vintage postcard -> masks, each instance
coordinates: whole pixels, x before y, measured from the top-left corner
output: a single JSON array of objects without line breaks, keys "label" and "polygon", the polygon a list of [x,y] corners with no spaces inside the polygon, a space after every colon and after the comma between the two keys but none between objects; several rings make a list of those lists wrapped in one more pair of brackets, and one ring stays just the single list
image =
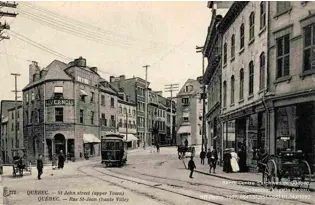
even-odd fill
[{"label": "vintage postcard", "polygon": [[0,205],[104,205],[231,205],[315,204],[315,2],[307,1],[107,1],[0,1]]}]

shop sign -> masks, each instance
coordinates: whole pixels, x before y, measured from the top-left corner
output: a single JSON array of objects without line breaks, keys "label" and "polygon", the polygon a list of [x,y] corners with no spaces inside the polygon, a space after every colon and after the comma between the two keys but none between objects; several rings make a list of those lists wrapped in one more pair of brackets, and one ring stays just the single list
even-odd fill
[{"label": "shop sign", "polygon": [[64,130],[72,128],[72,125],[74,124],[68,123],[59,123],[57,124],[49,124],[46,126],[46,130],[54,131],[59,130]]},{"label": "shop sign", "polygon": [[50,99],[51,100],[46,100],[46,106],[57,106],[55,105],[59,106],[61,105],[64,106],[74,106],[74,100],[72,99],[64,99],[60,100]]},{"label": "shop sign", "polygon": [[286,140],[290,140],[290,137],[281,137],[281,140],[288,141]]}]

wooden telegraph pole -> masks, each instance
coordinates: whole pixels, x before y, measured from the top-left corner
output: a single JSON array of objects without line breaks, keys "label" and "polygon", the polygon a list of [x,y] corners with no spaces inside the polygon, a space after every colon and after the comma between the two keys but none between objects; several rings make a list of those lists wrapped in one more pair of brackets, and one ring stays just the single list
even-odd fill
[{"label": "wooden telegraph pole", "polygon": [[168,84],[170,85],[165,85],[165,92],[170,92],[171,109],[170,107],[171,111],[170,129],[170,132],[171,140],[173,140],[173,100],[172,102],[173,96],[173,92],[178,91],[179,89],[179,84]]}]

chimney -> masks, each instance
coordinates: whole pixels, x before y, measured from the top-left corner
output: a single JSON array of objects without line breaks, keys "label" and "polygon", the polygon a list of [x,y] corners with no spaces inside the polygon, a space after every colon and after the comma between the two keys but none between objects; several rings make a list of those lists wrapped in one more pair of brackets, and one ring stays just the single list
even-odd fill
[{"label": "chimney", "polygon": [[126,77],[124,76],[126,75],[120,75],[119,78],[120,76],[120,81],[124,81]]},{"label": "chimney", "polygon": [[93,72],[97,73],[98,70],[97,67],[92,67],[90,68]]},{"label": "chimney", "polygon": [[110,83],[112,83],[114,78],[116,78],[114,76],[110,76]]},{"label": "chimney", "polygon": [[32,64],[29,65],[29,83],[33,82],[34,76],[35,75],[37,71],[39,71],[38,63],[36,61],[32,61]]}]

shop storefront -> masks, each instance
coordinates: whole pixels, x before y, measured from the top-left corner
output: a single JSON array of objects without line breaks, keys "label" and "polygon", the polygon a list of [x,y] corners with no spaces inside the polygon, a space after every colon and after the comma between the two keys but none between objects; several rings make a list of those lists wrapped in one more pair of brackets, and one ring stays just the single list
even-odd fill
[{"label": "shop storefront", "polygon": [[296,151],[301,150],[305,155],[306,159],[310,165],[313,172],[314,172],[315,152],[315,100],[310,102],[302,103],[294,105],[284,107],[280,107],[275,109],[276,138],[276,154],[280,154],[281,151],[289,150]]}]

